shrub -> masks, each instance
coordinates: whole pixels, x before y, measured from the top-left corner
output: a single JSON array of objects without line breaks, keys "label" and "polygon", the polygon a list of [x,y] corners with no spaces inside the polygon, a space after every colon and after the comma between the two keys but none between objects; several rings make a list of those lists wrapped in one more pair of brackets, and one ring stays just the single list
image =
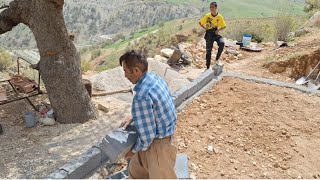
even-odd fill
[{"label": "shrub", "polygon": [[100,49],[96,49],[94,50],[93,50],[91,54],[91,58],[92,60],[100,56],[101,54],[101,50]]},{"label": "shrub", "polygon": [[307,12],[318,10],[320,9],[320,0],[305,0],[306,6],[304,7],[304,11]]},{"label": "shrub", "polygon": [[1,49],[0,50],[0,71],[2,71],[8,68],[12,63],[12,59],[11,55],[7,52]]},{"label": "shrub", "polygon": [[91,70],[91,65],[89,61],[83,60],[81,62],[81,70],[82,72],[86,72],[90,70]]},{"label": "shrub", "polygon": [[257,42],[259,43],[263,41],[270,41],[274,40],[275,29],[273,25],[269,25],[271,20],[255,19],[250,19],[248,20],[237,20],[233,22],[230,22],[230,23],[225,31],[223,31],[223,35],[227,38],[239,41],[242,41],[243,34],[251,34],[252,36],[252,40],[253,42]]},{"label": "shrub", "polygon": [[275,39],[281,41],[287,41],[289,40],[289,36],[288,36],[290,32],[292,32],[295,26],[295,22],[294,18],[290,16],[285,16],[285,15],[283,16],[278,16],[275,21],[276,37]]}]

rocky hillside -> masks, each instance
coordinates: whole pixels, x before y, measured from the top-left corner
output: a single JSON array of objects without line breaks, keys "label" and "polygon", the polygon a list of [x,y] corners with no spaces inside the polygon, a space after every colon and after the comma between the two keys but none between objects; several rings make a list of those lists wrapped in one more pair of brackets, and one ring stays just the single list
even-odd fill
[{"label": "rocky hillside", "polygon": [[[125,33],[151,26],[167,21],[178,18],[187,17],[194,17],[200,13],[199,9],[191,6],[168,3],[163,1],[140,1],[118,0],[95,0],[90,2],[81,0],[66,0],[64,8],[65,20],[69,31],[76,34],[76,43],[84,43],[90,40],[95,39],[101,35],[105,35],[121,33]],[[2,45],[9,47],[30,47],[35,47],[33,36],[29,29],[25,25],[20,25],[11,32],[0,36],[0,41]]]},{"label": "rocky hillside", "polygon": [[[80,0],[65,0],[64,12],[65,16],[65,20],[69,31],[76,35],[76,43],[81,44],[93,43],[95,41],[99,40],[101,35],[125,34],[168,21],[173,19],[189,17],[199,17],[204,13],[208,11],[208,6],[211,1],[205,0],[188,0],[184,1],[178,0],[95,0],[88,1]],[[228,1],[218,0],[218,3],[222,6],[221,11],[227,18],[252,17],[260,17],[271,16],[278,12],[280,4],[287,6],[289,4],[293,12],[301,13],[303,8],[301,0],[283,0],[284,3],[280,3],[276,0],[270,0],[266,2],[262,2],[258,0],[244,0],[240,2],[233,0]],[[32,47],[36,47],[33,36],[27,26],[19,25],[10,32],[0,36],[0,46],[11,47],[11,48],[22,47],[28,48]],[[11,0],[1,0],[0,5],[7,4]]]}]

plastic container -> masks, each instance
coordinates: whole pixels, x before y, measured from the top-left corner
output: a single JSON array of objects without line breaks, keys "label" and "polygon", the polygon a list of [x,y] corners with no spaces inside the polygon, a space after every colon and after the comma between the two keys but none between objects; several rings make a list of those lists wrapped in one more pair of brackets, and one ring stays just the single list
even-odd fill
[{"label": "plastic container", "polygon": [[55,117],[54,118],[54,113],[52,109],[51,110],[47,112],[47,117],[52,118],[54,119]]},{"label": "plastic container", "polygon": [[34,126],[35,126],[35,117],[34,112],[25,112],[25,121],[26,127],[30,128]]},{"label": "plastic container", "polygon": [[243,37],[242,42],[244,47],[246,47],[250,46],[251,41],[252,37],[250,34],[244,34]]}]

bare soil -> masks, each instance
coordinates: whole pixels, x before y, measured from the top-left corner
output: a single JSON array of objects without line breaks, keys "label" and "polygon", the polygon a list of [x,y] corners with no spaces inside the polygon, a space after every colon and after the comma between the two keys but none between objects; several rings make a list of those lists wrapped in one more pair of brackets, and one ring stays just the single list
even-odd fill
[{"label": "bare soil", "polygon": [[[304,75],[307,75],[315,65],[319,62],[320,58],[320,42],[319,29],[315,29],[312,33],[308,34],[297,39],[293,42],[288,43],[289,46],[279,48],[275,46],[263,45],[257,44],[264,49],[260,52],[251,52],[241,51],[241,52],[245,58],[241,60],[234,60],[229,63],[225,63],[226,70],[241,72],[250,75],[256,76],[288,82],[293,82],[297,79]],[[315,71],[315,76],[317,73]]]},{"label": "bare soil", "polygon": [[[178,141],[179,152],[188,154],[189,158],[189,169],[193,178],[286,178],[320,178],[320,98],[311,96],[292,90],[263,84],[259,84],[231,78],[227,78],[219,82],[217,86],[194,99],[192,103],[179,114],[178,124],[176,136]],[[212,146],[214,151],[210,151]]]},{"label": "bare soil", "polygon": [[[44,126],[37,123],[35,127],[26,129],[24,119],[24,113],[29,111],[34,112],[31,105],[25,100],[15,102],[0,106],[0,122],[4,132],[0,137],[0,178],[45,178],[52,173],[71,160],[77,158],[91,147],[102,140],[103,137],[110,131],[118,127],[121,121],[126,115],[130,114],[131,102],[133,97],[131,93],[120,93],[116,94],[96,97],[91,98],[96,105],[100,103],[104,105],[104,111],[99,111],[100,115],[99,119],[86,122],[82,124],[61,124],[57,123],[53,126]],[[159,62],[152,62],[150,71],[154,71],[159,74],[164,76],[172,91],[176,90],[184,84],[188,83],[190,79],[196,78],[203,70],[187,68],[178,72],[174,69],[172,69],[166,64]],[[104,75],[100,74],[99,82],[107,85],[106,91],[118,90],[122,88],[120,85],[128,85],[124,83],[125,78],[122,71],[120,73],[115,69],[116,73]],[[36,105],[41,105],[41,101],[49,102],[46,94],[29,99]],[[84,77],[89,79],[93,76],[98,76],[95,73]],[[114,77],[119,81],[113,82],[108,76]],[[124,163],[120,163],[122,167]]]},{"label": "bare soil", "polygon": [[[128,96],[130,99],[130,93],[117,95],[116,97],[101,97],[92,99],[96,102],[101,101],[106,102],[110,111],[106,113],[100,111],[101,117],[96,120],[92,120],[82,124],[61,124],[57,123],[53,126],[44,126],[38,123],[32,128],[26,128],[24,120],[24,112],[30,111],[34,111],[28,102],[23,100],[0,106],[0,122],[3,128],[4,133],[0,137],[0,178],[45,178],[50,174],[71,160],[78,157],[85,152],[96,143],[100,142],[105,135],[111,130],[117,127],[126,114],[130,112],[130,104],[125,101]],[[37,105],[42,101],[47,100],[47,96],[43,95],[35,98],[31,98],[31,101]]]}]

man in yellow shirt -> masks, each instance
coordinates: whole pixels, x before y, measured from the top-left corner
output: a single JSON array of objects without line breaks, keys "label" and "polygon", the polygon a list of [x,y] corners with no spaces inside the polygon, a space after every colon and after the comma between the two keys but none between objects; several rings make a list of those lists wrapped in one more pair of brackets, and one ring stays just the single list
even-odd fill
[{"label": "man in yellow shirt", "polygon": [[216,63],[218,63],[218,61],[224,48],[224,42],[222,37],[219,33],[226,28],[226,24],[222,16],[222,15],[217,12],[217,3],[213,1],[210,5],[210,10],[211,12],[202,17],[199,22],[200,26],[206,30],[205,37],[204,37],[206,41],[206,65],[208,70],[210,68],[211,58],[211,54],[213,46],[214,41],[216,41],[219,47],[218,52],[216,56]]}]

